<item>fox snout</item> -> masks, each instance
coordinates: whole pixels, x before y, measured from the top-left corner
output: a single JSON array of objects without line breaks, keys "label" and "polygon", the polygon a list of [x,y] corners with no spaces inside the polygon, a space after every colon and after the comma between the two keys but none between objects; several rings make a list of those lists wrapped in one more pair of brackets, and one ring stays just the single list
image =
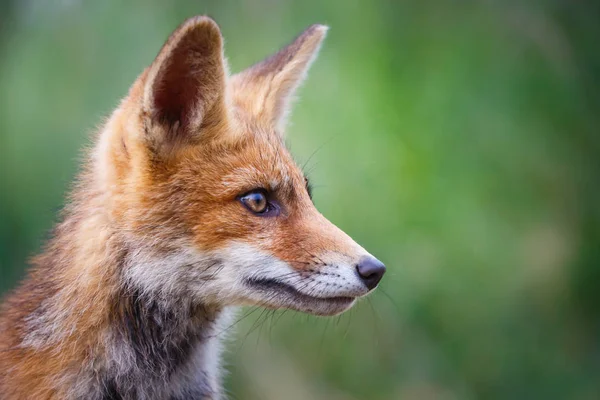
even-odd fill
[{"label": "fox snout", "polygon": [[261,264],[260,268],[239,269],[244,277],[245,295],[248,302],[274,308],[290,308],[300,311],[321,315],[333,315],[341,313],[351,307],[357,298],[364,296],[375,289],[385,273],[385,265],[360,246],[346,234],[322,216],[306,196],[301,195],[294,202],[301,205],[291,209],[285,204],[281,206],[285,215],[270,225],[267,237],[246,243],[248,257],[259,257],[255,262]]}]

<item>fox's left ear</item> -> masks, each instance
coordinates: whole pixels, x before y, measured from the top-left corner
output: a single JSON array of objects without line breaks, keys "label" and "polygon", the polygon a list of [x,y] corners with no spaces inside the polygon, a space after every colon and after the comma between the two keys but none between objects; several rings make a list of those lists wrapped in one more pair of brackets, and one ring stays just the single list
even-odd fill
[{"label": "fox's left ear", "polygon": [[327,26],[315,24],[307,29],[291,43],[272,56],[240,73],[234,75],[230,81],[233,89],[232,93],[236,102],[242,104],[258,118],[268,123],[280,132],[284,129],[286,120],[290,110],[290,104],[295,91],[304,79],[309,68],[316,57],[328,30]]},{"label": "fox's left ear", "polygon": [[206,130],[201,128],[227,124],[226,91],[227,68],[223,53],[223,41],[219,27],[211,18],[204,16],[189,18],[175,30],[165,44],[152,64],[147,70],[144,79],[142,109],[147,125],[146,129],[151,144],[161,153],[168,153],[180,145],[198,141],[200,135]]}]

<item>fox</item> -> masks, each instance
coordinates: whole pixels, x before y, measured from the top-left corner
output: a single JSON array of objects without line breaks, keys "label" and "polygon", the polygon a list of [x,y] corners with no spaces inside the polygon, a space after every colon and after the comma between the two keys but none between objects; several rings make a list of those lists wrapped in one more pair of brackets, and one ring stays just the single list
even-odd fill
[{"label": "fox", "polygon": [[223,334],[234,320],[236,308],[249,305],[277,309],[288,309],[319,316],[334,316],[347,310],[377,287],[387,267],[319,213],[312,202],[310,183],[285,146],[285,132],[293,97],[318,53],[329,27],[313,24],[288,45],[266,59],[238,73],[230,74],[224,53],[223,36],[217,23],[206,15],[186,19],[169,37],[154,60],[136,79],[127,94],[97,132],[61,216],[41,254],[33,258],[26,278],[3,302],[0,314],[0,398],[4,400],[43,399],[135,400],[150,399],[225,399],[221,361]]}]

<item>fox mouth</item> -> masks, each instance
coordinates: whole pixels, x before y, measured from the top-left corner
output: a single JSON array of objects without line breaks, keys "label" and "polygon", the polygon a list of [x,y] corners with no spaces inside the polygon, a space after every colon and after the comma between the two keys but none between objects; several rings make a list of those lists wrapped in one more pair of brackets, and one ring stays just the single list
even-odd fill
[{"label": "fox mouth", "polygon": [[303,293],[291,285],[275,279],[265,278],[249,278],[245,280],[247,285],[257,290],[266,295],[260,302],[261,305],[271,308],[288,308],[303,312],[325,316],[332,316],[344,312],[352,306],[356,298],[347,296],[327,297],[317,297]]}]

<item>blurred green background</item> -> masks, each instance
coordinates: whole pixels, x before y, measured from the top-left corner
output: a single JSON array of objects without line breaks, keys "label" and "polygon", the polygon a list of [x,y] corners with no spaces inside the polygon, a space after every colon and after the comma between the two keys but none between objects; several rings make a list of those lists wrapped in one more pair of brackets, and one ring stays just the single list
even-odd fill
[{"label": "blurred green background", "polygon": [[1,1],[0,5],[0,290],[4,294],[24,273],[28,257],[36,253],[56,218],[91,133],[111,111],[143,68],[150,63],[168,34],[186,17],[207,13],[220,22],[232,71],[238,71],[286,44],[307,25],[317,22],[331,25],[330,35],[301,92],[288,134],[289,144],[300,164],[306,162],[315,186],[315,202],[322,212],[389,266],[381,288],[351,311],[336,319],[257,311],[239,323],[229,345],[227,388],[234,399],[600,399],[600,6],[580,1],[247,1]]}]

